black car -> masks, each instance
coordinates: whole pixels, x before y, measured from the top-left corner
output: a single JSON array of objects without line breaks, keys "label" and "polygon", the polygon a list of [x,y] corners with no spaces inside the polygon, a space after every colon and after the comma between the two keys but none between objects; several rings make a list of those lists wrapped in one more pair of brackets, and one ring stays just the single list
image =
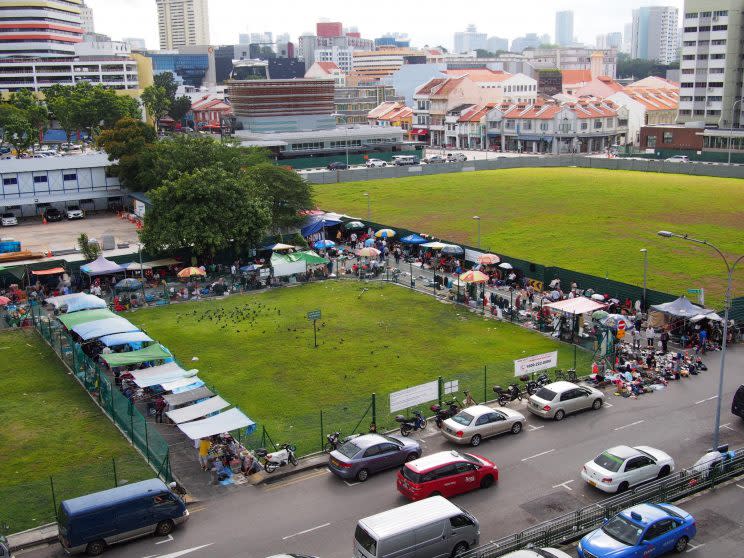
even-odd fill
[{"label": "black car", "polygon": [[62,221],[63,217],[62,213],[56,208],[52,207],[48,207],[44,213],[44,217],[47,222],[54,221]]},{"label": "black car", "polygon": [[744,419],[744,385],[741,385],[735,394],[734,398],[732,402],[732,406],[731,410],[733,414],[738,416]]},{"label": "black car", "polygon": [[328,170],[345,170],[349,168],[348,164],[341,162],[335,161],[328,164],[327,167]]}]

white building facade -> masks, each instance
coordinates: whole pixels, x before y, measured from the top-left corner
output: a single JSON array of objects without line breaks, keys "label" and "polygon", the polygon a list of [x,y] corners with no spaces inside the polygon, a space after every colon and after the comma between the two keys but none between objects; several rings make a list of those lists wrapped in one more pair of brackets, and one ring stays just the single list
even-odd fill
[{"label": "white building facade", "polygon": [[642,59],[656,61],[661,64],[667,65],[677,60],[678,52],[678,11],[676,7],[670,6],[650,6],[633,10],[631,49],[631,57],[635,59]]},{"label": "white building facade", "polygon": [[160,47],[164,50],[175,49],[184,46],[206,45],[210,43],[209,32],[208,0],[156,0],[157,5]]}]

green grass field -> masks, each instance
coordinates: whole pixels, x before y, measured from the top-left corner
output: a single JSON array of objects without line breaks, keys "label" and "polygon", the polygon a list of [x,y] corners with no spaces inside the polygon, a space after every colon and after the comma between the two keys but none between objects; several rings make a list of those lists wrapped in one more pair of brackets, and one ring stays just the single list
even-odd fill
[{"label": "green grass field", "polygon": [[[483,400],[483,369],[488,364],[487,388],[513,377],[513,359],[560,348],[559,365],[567,369],[573,363],[573,349],[540,335],[510,324],[487,320],[464,309],[400,287],[376,283],[336,282],[331,281],[211,301],[156,307],[131,313],[126,316],[171,350],[184,366],[198,368],[200,377],[259,424],[265,425],[276,443],[288,438],[303,449],[318,450],[320,408],[326,413],[325,428],[328,433],[333,426],[349,431],[365,412],[374,391],[378,396],[378,416],[387,412],[389,392],[434,380],[461,378],[459,388],[470,387],[477,400]],[[306,312],[316,309],[322,312],[318,335],[319,348],[314,348],[312,323],[306,319]],[[588,355],[579,353],[581,369],[588,370]]]},{"label": "green grass field", "polygon": [[51,488],[54,482],[56,503],[63,499],[114,486],[112,458],[116,458],[118,482],[154,477],[152,471],[101,411],[94,405],[85,392],[67,372],[52,350],[34,332],[14,330],[0,333],[0,384],[3,390],[0,408],[0,509],[0,524],[7,523],[11,533],[55,520]]},{"label": "green grass field", "polygon": [[669,230],[706,239],[730,254],[744,254],[744,180],[668,174],[590,169],[554,168],[547,169],[529,168],[439,175],[315,186],[316,202],[324,209],[362,217],[367,215],[367,199],[362,193],[370,192],[371,220],[393,227],[398,226],[475,246],[477,241],[477,225],[472,216],[481,216],[481,245],[497,252],[549,266],[556,266],[638,285],[642,285],[643,259],[639,249],[647,247],[649,260],[648,288],[681,295],[689,288],[704,286],[709,294],[708,301],[721,303],[725,287],[724,265],[712,249],[682,241],[657,237],[657,230]]}]

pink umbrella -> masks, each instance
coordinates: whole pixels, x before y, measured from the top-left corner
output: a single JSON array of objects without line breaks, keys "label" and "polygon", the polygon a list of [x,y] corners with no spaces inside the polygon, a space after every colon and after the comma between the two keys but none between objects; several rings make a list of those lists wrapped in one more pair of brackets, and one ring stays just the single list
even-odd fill
[{"label": "pink umbrella", "polygon": [[466,283],[483,283],[488,281],[489,277],[485,274],[479,271],[470,270],[460,275],[459,278],[462,281]]},{"label": "pink umbrella", "polygon": [[497,255],[493,254],[483,254],[476,259],[479,264],[486,265],[498,264],[501,260]]},{"label": "pink umbrella", "polygon": [[0,296],[0,306],[4,306],[12,302],[10,298],[4,296]]},{"label": "pink umbrella", "polygon": [[366,247],[356,251],[356,254],[361,257],[378,257],[380,254],[380,250],[372,247]]}]

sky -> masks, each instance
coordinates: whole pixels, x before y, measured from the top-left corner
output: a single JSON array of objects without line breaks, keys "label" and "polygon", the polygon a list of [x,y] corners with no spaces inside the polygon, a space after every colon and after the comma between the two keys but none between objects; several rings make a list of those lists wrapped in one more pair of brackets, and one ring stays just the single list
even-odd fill
[{"label": "sky", "polygon": [[[283,0],[276,3],[259,0],[209,0],[210,36],[212,45],[237,44],[239,33],[272,31],[276,35],[287,31],[294,42],[304,32],[314,32],[316,22],[322,19],[343,22],[345,26],[358,28],[363,37],[373,39],[388,32],[408,33],[413,47],[441,45],[451,49],[454,32],[464,30],[468,24],[476,24],[478,31],[512,40],[529,32],[555,35],[555,11],[569,9],[574,11],[574,34],[581,43],[594,44],[597,35],[617,31],[622,32],[625,24],[631,22],[632,10],[641,6],[668,5],[677,7],[682,15],[684,0],[571,0],[467,0],[459,2],[436,0],[424,2],[381,0],[371,3],[352,0]],[[128,37],[144,38],[149,49],[159,49],[155,0],[85,0],[93,10],[96,32],[107,34],[116,40]]]}]

